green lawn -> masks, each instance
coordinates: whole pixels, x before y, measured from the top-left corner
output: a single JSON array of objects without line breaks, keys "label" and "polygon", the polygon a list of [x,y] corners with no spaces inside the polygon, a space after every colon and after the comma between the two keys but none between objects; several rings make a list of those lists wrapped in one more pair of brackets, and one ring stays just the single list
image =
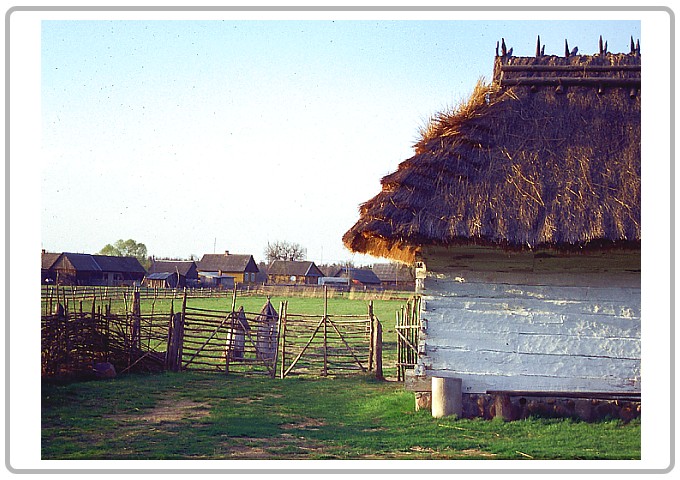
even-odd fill
[{"label": "green lawn", "polygon": [[282,380],[263,377],[186,373],[129,375],[110,380],[64,384],[44,383],[42,389],[42,459],[550,459],[640,459],[640,420],[625,424],[615,421],[592,423],[553,419],[531,419],[513,422],[479,420],[435,419],[426,411],[415,412],[413,395],[396,382],[380,382],[366,375],[333,378],[293,377]]}]

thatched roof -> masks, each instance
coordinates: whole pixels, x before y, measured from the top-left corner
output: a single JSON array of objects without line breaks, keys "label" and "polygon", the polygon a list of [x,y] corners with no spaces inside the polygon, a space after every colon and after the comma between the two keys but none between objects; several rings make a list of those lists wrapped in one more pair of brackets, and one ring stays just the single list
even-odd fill
[{"label": "thatched roof", "polygon": [[483,244],[512,249],[544,247],[565,248],[623,244],[638,246],[641,238],[640,219],[641,122],[640,111],[640,49],[627,54],[602,53],[591,56],[496,57],[492,84],[479,82],[469,100],[453,111],[437,114],[421,132],[422,138],[415,144],[415,156],[399,164],[398,170],[382,179],[382,192],[360,206],[360,219],[343,237],[344,244],[353,251],[410,262],[421,247],[427,245]]}]

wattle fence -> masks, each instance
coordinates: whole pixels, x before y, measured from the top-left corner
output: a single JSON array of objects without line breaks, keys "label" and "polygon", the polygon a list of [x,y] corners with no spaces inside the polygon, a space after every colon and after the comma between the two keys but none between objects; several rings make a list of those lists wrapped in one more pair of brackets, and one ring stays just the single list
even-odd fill
[{"label": "wattle fence", "polygon": [[[292,375],[330,375],[370,372],[382,379],[382,325],[374,314],[372,301],[367,302],[367,312],[363,315],[334,315],[328,311],[328,297],[324,299],[323,311],[316,315],[288,313],[288,303],[284,301],[277,308],[268,300],[259,312],[249,312],[237,306],[237,290],[232,291],[231,307],[220,310],[187,307],[188,291],[175,296],[168,311],[156,311],[151,301],[151,312],[142,311],[142,291],[125,292],[119,297],[109,296],[99,290],[88,296],[74,290],[56,288],[43,296],[42,317],[42,375],[46,377],[67,376],[97,376],[102,365],[112,365],[116,372],[202,371],[226,374],[260,374],[283,378]],[[114,313],[112,303],[122,301],[125,314]]]}]

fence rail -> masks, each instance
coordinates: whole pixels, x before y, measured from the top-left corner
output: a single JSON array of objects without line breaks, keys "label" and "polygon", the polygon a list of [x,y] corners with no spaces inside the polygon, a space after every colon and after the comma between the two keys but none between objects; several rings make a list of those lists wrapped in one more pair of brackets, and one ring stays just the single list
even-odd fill
[{"label": "fence rail", "polygon": [[[129,302],[137,292],[142,300],[169,299],[181,300],[185,295],[189,298],[231,298],[234,290],[229,290],[213,288],[189,288],[181,289],[150,287],[116,286],[118,287],[98,286],[42,285],[41,290],[42,305],[44,314],[51,312],[56,304],[68,305],[71,311],[76,311],[81,303],[86,307],[93,302]],[[389,289],[338,288],[331,286],[303,285],[259,285],[243,285],[238,288],[238,296],[244,296],[255,295],[284,297],[343,298],[371,300],[407,300],[409,294],[405,291]]]}]

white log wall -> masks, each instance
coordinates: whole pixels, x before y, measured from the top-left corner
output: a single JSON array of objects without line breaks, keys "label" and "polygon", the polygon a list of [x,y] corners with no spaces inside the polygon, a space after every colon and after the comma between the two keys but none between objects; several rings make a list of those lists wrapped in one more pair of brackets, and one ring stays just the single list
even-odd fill
[{"label": "white log wall", "polygon": [[428,323],[424,337],[425,351],[420,362],[432,375],[447,375],[463,378],[463,393],[483,393],[488,390],[587,391],[594,392],[641,391],[640,286],[639,253],[623,252],[571,258],[525,254],[509,256],[479,248],[468,248],[462,256],[440,251],[423,256],[427,273],[421,287],[423,298],[421,317]]}]

